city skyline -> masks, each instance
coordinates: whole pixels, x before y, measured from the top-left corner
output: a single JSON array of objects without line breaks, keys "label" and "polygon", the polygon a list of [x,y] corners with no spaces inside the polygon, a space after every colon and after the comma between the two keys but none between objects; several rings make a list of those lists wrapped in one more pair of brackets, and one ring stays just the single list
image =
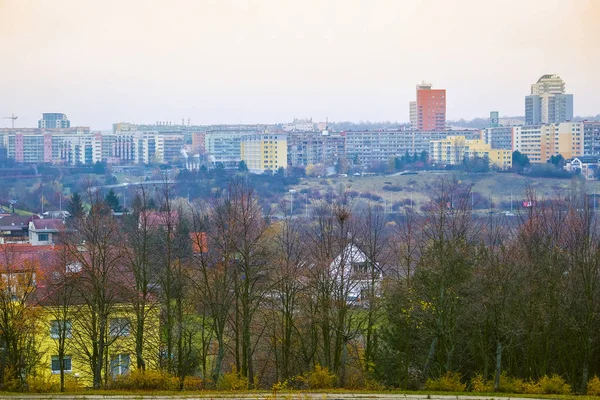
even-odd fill
[{"label": "city skyline", "polygon": [[[65,112],[75,125],[88,125],[95,129],[109,129],[114,121],[152,123],[158,120],[177,122],[190,118],[193,124],[283,122],[299,117],[311,117],[315,120],[385,120],[409,122],[408,104],[414,97],[414,84],[425,80],[447,90],[447,120],[488,116],[490,110],[498,110],[501,116],[523,115],[523,97],[529,94],[530,84],[545,74],[558,74],[567,82],[567,93],[574,93],[574,115],[594,115],[600,112],[596,102],[600,81],[593,75],[600,67],[600,55],[597,51],[600,26],[593,23],[600,14],[600,3],[582,0],[566,3],[557,1],[501,2],[460,1],[449,4],[444,2],[348,1],[313,2],[239,1],[117,2],[85,3],[74,1],[37,2],[12,0],[0,2],[0,15],[6,16],[0,28],[0,53],[5,61],[0,66],[0,117],[18,114],[17,127],[34,127],[42,113]],[[3,119],[0,127],[10,127],[11,120]]]}]

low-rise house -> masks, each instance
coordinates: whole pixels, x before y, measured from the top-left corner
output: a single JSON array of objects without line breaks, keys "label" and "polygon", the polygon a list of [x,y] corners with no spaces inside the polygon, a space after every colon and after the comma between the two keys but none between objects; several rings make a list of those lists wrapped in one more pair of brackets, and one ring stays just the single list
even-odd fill
[{"label": "low-rise house", "polygon": [[343,291],[348,303],[359,303],[363,301],[368,301],[369,293],[378,294],[383,276],[380,264],[371,261],[363,251],[356,244],[349,244],[334,260],[330,266],[330,272],[336,281],[339,288]]},{"label": "low-rise house", "polygon": [[[34,375],[58,383],[62,369],[67,380],[85,386],[92,386],[93,372],[90,362],[94,353],[92,339],[97,331],[99,322],[98,315],[92,315],[90,304],[86,302],[84,289],[91,273],[80,262],[65,262],[65,253],[60,245],[0,245],[0,295],[3,300],[0,304],[1,314],[7,314],[2,306],[11,312],[10,317],[0,321],[0,328],[25,329],[19,333],[21,339],[27,339],[27,354],[20,348],[20,354],[8,360],[7,369],[23,364],[19,359],[24,356],[27,360],[19,376]],[[106,289],[112,305],[106,317],[107,329],[105,344],[103,377],[106,381],[136,369],[135,316],[132,299],[136,292],[131,285],[131,275],[126,268],[119,266],[111,276]],[[148,305],[142,353],[148,369],[157,368],[160,329],[159,316],[160,308],[155,306],[156,300],[153,296]],[[62,357],[59,357],[59,343],[63,341]],[[0,340],[10,340],[3,336],[4,329],[0,329]]]},{"label": "low-rise house", "polygon": [[578,156],[566,161],[565,164],[564,169],[570,172],[574,172],[579,170],[582,176],[584,176],[586,180],[592,180],[597,179],[598,173],[600,166],[600,156]]},{"label": "low-rise house", "polygon": [[48,245],[54,243],[54,238],[60,231],[65,229],[65,224],[63,219],[34,219],[29,224],[29,240],[32,245]]},{"label": "low-rise house", "polygon": [[0,216],[0,244],[9,243],[29,243],[29,223],[35,219],[39,219],[38,215],[28,216],[23,216],[11,214],[6,216]]}]

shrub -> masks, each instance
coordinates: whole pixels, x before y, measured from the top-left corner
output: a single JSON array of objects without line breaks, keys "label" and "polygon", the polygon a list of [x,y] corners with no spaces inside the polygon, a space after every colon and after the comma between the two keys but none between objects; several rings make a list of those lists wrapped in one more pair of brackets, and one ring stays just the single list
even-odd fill
[{"label": "shrub", "polygon": [[522,379],[518,378],[511,377],[506,374],[506,372],[502,372],[501,377],[500,375],[499,390],[500,392],[511,393],[524,393],[526,384]]},{"label": "shrub", "polygon": [[165,372],[148,370],[146,371],[136,370],[127,374],[117,376],[111,384],[111,387],[116,389],[131,390],[178,390],[178,379],[175,377]]},{"label": "shrub", "polygon": [[571,394],[571,389],[570,385],[566,383],[564,379],[560,375],[554,374],[550,377],[546,376],[546,375],[539,379],[538,384],[541,388],[541,392],[545,394]]},{"label": "shrub", "polygon": [[471,387],[472,391],[477,392],[492,392],[493,390],[493,383],[494,382],[485,380],[481,374],[476,374],[471,380]]},{"label": "shrub", "polygon": [[217,389],[222,390],[246,390],[248,387],[248,378],[242,377],[234,367],[231,372],[226,373],[220,377],[217,383]]},{"label": "shrub", "polygon": [[460,373],[450,371],[442,376],[436,379],[427,379],[425,386],[425,390],[438,391],[443,391],[462,392],[466,390],[466,384],[462,383],[461,380],[462,377]]},{"label": "shrub", "polygon": [[27,387],[29,392],[38,393],[43,393],[56,392],[60,391],[60,385],[57,381],[52,379],[52,377],[40,376],[29,376],[26,381]]},{"label": "shrub", "polygon": [[326,367],[321,367],[318,363],[314,370],[309,373],[307,377],[307,382],[310,389],[325,389],[332,388],[335,384],[337,380],[336,375],[330,372]]},{"label": "shrub", "polygon": [[595,375],[588,381],[586,389],[586,394],[590,396],[600,396],[600,377],[599,379],[597,375]]},{"label": "shrub", "polygon": [[198,390],[202,390],[205,388],[204,383],[204,382],[200,377],[190,376],[186,376],[184,380],[184,390],[190,390],[194,391]]},{"label": "shrub", "polygon": [[523,388],[523,392],[521,393],[530,394],[541,394],[542,392],[539,382],[534,381],[530,381],[528,382],[524,382]]}]

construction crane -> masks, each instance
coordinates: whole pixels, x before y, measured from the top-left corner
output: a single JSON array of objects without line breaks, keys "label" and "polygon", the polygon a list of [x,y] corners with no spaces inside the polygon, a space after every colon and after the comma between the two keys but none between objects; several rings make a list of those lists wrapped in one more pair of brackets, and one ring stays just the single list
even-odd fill
[{"label": "construction crane", "polygon": [[3,119],[11,119],[12,125],[12,129],[14,129],[15,120],[18,119],[18,116],[15,116],[13,112],[10,117],[3,117]]}]

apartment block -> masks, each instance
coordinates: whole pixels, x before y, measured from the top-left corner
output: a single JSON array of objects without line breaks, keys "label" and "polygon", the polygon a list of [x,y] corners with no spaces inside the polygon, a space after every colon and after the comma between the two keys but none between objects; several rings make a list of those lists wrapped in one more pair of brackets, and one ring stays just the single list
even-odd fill
[{"label": "apartment block", "polygon": [[514,149],[528,156],[531,163],[545,163],[554,155],[561,155],[566,159],[584,155],[584,127],[582,122],[564,122],[560,123],[537,125],[527,125],[513,128],[513,141]]},{"label": "apartment block", "polygon": [[485,143],[490,145],[492,149],[498,149],[511,150],[513,149],[513,145],[512,141],[513,137],[513,127],[508,127],[501,126],[497,127],[493,127],[484,129],[481,132],[481,138]]},{"label": "apartment block", "polygon": [[38,122],[38,128],[42,129],[45,128],[70,128],[70,122],[66,115],[62,113],[43,113],[42,118]]},{"label": "apartment block", "polygon": [[466,159],[478,157],[488,159],[491,166],[502,169],[506,169],[512,167],[512,153],[510,150],[498,149],[492,149],[491,146],[480,139],[469,140],[464,136],[449,136],[441,140],[432,140],[430,143],[429,157],[432,162],[450,165],[459,165]]},{"label": "apartment block", "polygon": [[345,157],[346,153],[345,135],[339,133],[303,132],[293,132],[287,134],[287,158],[289,166],[300,166],[305,167],[311,164],[316,164],[333,165],[339,157]]},{"label": "apartment block", "polygon": [[259,134],[243,136],[240,142],[240,150],[241,158],[247,165],[249,172],[257,174],[261,174],[265,172],[275,172],[280,168],[286,168],[288,164],[287,159],[287,139],[285,134],[280,134],[266,133],[264,134]]},{"label": "apartment block", "polygon": [[583,121],[584,143],[584,155],[588,156],[596,156],[600,155],[600,121]]},{"label": "apartment block", "polygon": [[[346,157],[350,162],[357,163],[364,166],[368,166],[374,162],[385,162],[394,157],[398,157],[403,155],[407,152],[411,154],[415,153],[419,154],[424,151],[428,152],[430,141],[444,139],[450,132],[445,130],[435,131],[393,130],[395,131],[371,131],[345,132],[346,142]],[[462,135],[470,139],[480,139],[480,131],[476,130],[458,130],[451,132],[457,135]]]},{"label": "apartment block", "polygon": [[526,124],[530,125],[554,123],[569,121],[573,119],[573,94],[565,94],[565,83],[559,75],[548,74],[539,78],[537,82],[531,85],[531,94],[525,97],[525,110]]}]

